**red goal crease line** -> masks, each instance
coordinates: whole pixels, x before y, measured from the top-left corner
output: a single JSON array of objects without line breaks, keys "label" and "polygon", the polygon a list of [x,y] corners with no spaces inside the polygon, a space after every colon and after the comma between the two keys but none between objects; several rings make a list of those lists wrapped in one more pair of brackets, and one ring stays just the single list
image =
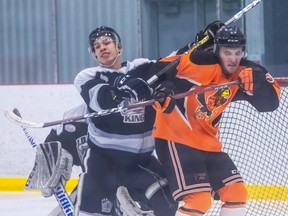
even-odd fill
[{"label": "red goal crease line", "polygon": [[[283,201],[288,202],[288,185],[284,186],[274,185],[259,185],[249,184],[245,186],[247,187],[249,196],[249,200],[264,200]],[[27,178],[0,178],[0,192],[24,192],[24,187],[27,180]],[[77,184],[79,180],[75,178],[71,178],[67,183],[66,188],[67,192],[72,192],[72,191]]]}]

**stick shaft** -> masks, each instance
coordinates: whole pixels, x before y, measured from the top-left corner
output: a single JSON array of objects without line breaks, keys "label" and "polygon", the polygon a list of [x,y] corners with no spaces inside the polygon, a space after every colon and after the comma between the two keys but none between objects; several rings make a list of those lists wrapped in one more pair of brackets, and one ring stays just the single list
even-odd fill
[{"label": "stick shaft", "polygon": [[180,61],[180,57],[177,58],[177,59],[171,62],[166,66],[154,75],[151,78],[147,80],[147,83],[150,85],[154,83],[162,74],[166,73],[176,67],[177,65]]},{"label": "stick shaft", "polygon": [[254,7],[263,0],[254,0],[253,2],[249,4],[244,8],[232,17],[232,18],[225,22],[225,25],[229,25],[234,22],[236,21],[246,13]]},{"label": "stick shaft", "polygon": [[[151,100],[146,101],[128,105],[128,106],[119,107],[100,111],[87,114],[75,117],[63,119],[55,121],[43,123],[37,123],[33,122],[23,119],[16,115],[12,112],[5,111],[5,116],[14,123],[15,123],[21,126],[33,128],[44,128],[52,126],[66,123],[73,122],[85,119],[90,118],[107,115],[131,109],[148,106],[152,105],[155,101],[155,99],[151,99]],[[236,81],[234,81],[217,85],[210,86],[198,88],[193,89],[189,91],[173,95],[173,98],[178,99],[188,96],[192,94],[201,94],[211,90],[215,90],[220,89],[227,88],[228,86],[237,85],[240,83],[237,79]],[[281,77],[277,78],[274,78],[278,83],[281,87],[288,87],[288,77]]]},{"label": "stick shaft", "polygon": [[[246,13],[254,7],[263,0],[255,0],[240,11],[227,21],[224,24],[224,26],[230,25],[232,23],[236,21]],[[209,35],[206,36],[201,40],[194,45],[193,44],[192,50],[194,50],[205,43],[209,40]]]},{"label": "stick shaft", "polygon": [[[6,111],[5,114],[6,117],[13,122],[23,127],[38,128],[44,128],[61,124],[77,121],[89,118],[107,115],[114,113],[116,113],[130,109],[131,109],[148,106],[153,104],[155,102],[155,98],[147,101],[131,104],[127,106],[120,107],[104,110],[83,115],[75,117],[63,119],[55,121],[42,123],[37,123],[26,120],[16,115],[14,114],[16,113]],[[228,83],[212,86],[201,88],[201,94],[207,91],[223,87],[221,86],[235,85],[234,81],[233,83]],[[187,96],[194,93],[199,93],[200,91],[199,89],[193,89],[193,90],[186,92],[178,94],[175,94],[173,97],[177,99]]]},{"label": "stick shaft", "polygon": [[[35,140],[30,134],[27,128],[22,126],[21,127],[21,128],[29,142],[34,149],[37,145],[36,141]],[[14,112],[17,116],[21,117],[21,115],[18,109],[14,108],[16,109],[13,109],[13,114]]]}]

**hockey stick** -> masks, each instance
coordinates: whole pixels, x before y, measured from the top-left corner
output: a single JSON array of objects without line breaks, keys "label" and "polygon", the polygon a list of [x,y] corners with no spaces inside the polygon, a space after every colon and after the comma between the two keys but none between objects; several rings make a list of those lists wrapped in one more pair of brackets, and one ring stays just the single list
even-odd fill
[{"label": "hockey stick", "polygon": [[174,68],[180,61],[180,57],[177,58],[177,59],[171,62],[167,65],[154,75],[152,77],[147,80],[147,83],[150,85],[154,83],[162,74],[166,73]]},{"label": "hockey stick", "polygon": [[[74,214],[74,210],[73,205],[68,194],[67,193],[61,182],[59,182],[57,186],[54,190],[54,195],[62,210],[65,216],[73,216]],[[29,133],[28,129],[25,127],[21,126],[22,129],[25,135],[33,148],[35,148],[37,145],[36,141],[34,139]],[[14,110],[13,108],[13,113],[19,117],[21,117],[21,115],[18,109],[16,107]]]},{"label": "hockey stick", "polygon": [[[38,123],[26,120],[18,116],[13,112],[7,111],[5,111],[5,116],[14,123],[19,125],[23,127],[36,128],[44,128],[52,126],[66,123],[73,122],[89,118],[102,116],[120,112],[125,111],[131,109],[148,106],[153,104],[155,101],[155,99],[151,99],[146,101],[132,104],[127,105],[129,106],[124,106],[105,110],[97,112],[90,113],[79,116],[63,119],[55,121],[42,123]],[[173,95],[173,98],[177,99],[182,98],[191,94],[198,94],[203,93],[207,91],[225,88],[229,87],[227,86],[236,85],[240,83],[238,81],[234,81],[232,82],[210,86],[202,88],[193,89],[189,91],[182,93]]]},{"label": "hockey stick", "polygon": [[[230,25],[232,23],[238,20],[242,15],[246,13],[254,7],[263,0],[254,0],[253,2],[249,4],[244,8],[236,14],[230,19],[224,23],[224,26]],[[209,40],[209,35],[206,36],[201,40],[194,45],[193,45],[191,50],[194,50],[205,43]]]},{"label": "hockey stick", "polygon": [[[36,128],[44,128],[52,126],[66,123],[73,122],[89,118],[97,117],[107,115],[124,111],[131,109],[148,106],[153,104],[156,100],[154,99],[150,99],[152,100],[149,100],[120,107],[104,110],[97,112],[90,113],[79,116],[63,119],[55,121],[42,123],[38,123],[26,120],[18,116],[14,113],[10,111],[5,111],[4,113],[7,118],[14,123],[23,127]],[[189,91],[173,95],[172,97],[176,99],[179,99],[188,96],[192,94],[201,94],[211,90],[215,90],[227,88],[228,86],[237,85],[241,83],[237,80],[235,81],[234,81],[217,85],[202,87],[195,88]],[[277,78],[274,78],[278,83],[281,87],[288,87],[288,77],[281,77]]]}]

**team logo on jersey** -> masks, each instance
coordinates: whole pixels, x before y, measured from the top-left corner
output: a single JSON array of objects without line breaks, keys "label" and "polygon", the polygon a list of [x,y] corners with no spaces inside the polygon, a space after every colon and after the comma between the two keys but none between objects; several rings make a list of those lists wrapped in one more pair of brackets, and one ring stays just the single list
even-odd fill
[{"label": "team logo on jersey", "polygon": [[88,148],[89,148],[88,143],[88,136],[86,135],[84,135],[82,136],[77,139],[76,140],[76,148],[81,162],[83,165],[84,159],[84,157],[86,153]]},{"label": "team logo on jersey", "polygon": [[105,213],[111,213],[113,204],[112,203],[109,199],[105,198],[101,200],[101,204],[102,212]]},{"label": "team logo on jersey", "polygon": [[266,76],[266,81],[270,83],[274,83],[275,80],[274,79],[269,73],[266,73],[265,78]]},{"label": "team logo on jersey", "polygon": [[[140,107],[138,108],[125,110],[121,112],[121,114],[123,117],[123,122],[126,123],[140,123],[144,122],[145,118],[145,109],[144,107]],[[129,100],[131,101],[124,101],[119,105],[122,106],[128,106],[129,103],[133,103],[137,102],[133,99]]]},{"label": "team logo on jersey", "polygon": [[240,174],[240,170],[239,172],[236,168],[236,170],[231,170],[231,172],[234,176],[236,174]]},{"label": "team logo on jersey", "polygon": [[205,181],[203,180],[207,179],[207,174],[205,173],[198,173],[194,175],[196,181],[198,182]]},{"label": "team logo on jersey", "polygon": [[74,125],[70,124],[65,124],[64,129],[65,130],[68,132],[72,132],[71,133],[76,131],[76,127]]},{"label": "team logo on jersey", "polygon": [[197,99],[200,103],[201,105],[196,108],[195,112],[195,116],[200,119],[203,119],[205,114],[209,119],[212,115],[214,110],[227,102],[228,99],[231,95],[231,90],[228,88],[224,88],[226,89],[220,89],[218,90],[213,94],[207,97],[206,101],[205,98],[205,94],[206,93],[197,95]]}]

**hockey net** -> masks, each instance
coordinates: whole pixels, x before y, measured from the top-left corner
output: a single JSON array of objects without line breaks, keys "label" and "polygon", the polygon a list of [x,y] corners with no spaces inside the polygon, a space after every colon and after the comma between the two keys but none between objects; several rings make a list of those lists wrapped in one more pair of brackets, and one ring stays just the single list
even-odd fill
[{"label": "hockey net", "polygon": [[[248,102],[242,101],[231,103],[227,110],[223,114],[220,130],[220,136],[223,143],[223,151],[230,155],[242,175],[247,186],[249,199],[246,206],[246,216],[288,216],[288,88],[282,88],[280,106],[276,111],[267,113],[260,113],[253,108]],[[210,216],[219,215],[221,203],[215,200],[212,207],[206,215]]]}]

